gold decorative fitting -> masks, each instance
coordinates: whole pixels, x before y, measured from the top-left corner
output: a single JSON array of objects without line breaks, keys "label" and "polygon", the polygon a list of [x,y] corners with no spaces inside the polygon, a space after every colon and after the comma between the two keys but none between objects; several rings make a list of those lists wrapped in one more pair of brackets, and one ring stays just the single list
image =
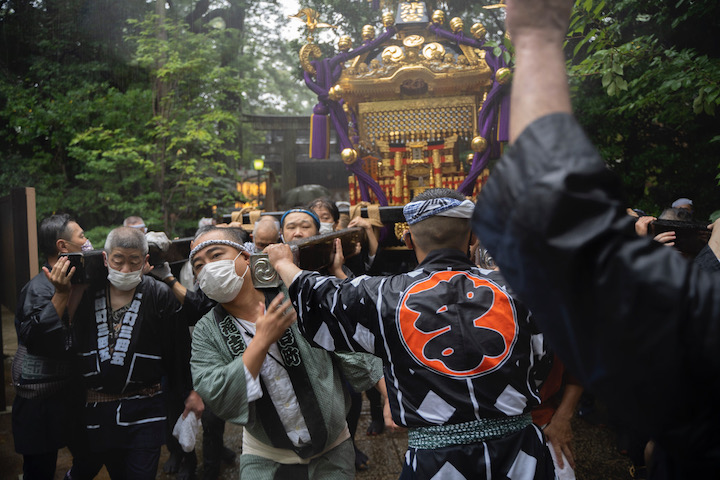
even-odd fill
[{"label": "gold decorative fitting", "polygon": [[462,19],[458,17],[454,17],[454,18],[450,20],[450,26],[453,33],[457,33],[463,30],[464,26],[463,20]]},{"label": "gold decorative fitting", "polygon": [[362,28],[361,35],[363,40],[365,41],[374,39],[376,34],[375,29],[372,25],[366,25]]},{"label": "gold decorative fitting", "polygon": [[347,165],[352,165],[357,161],[358,155],[357,150],[350,148],[346,148],[341,151],[341,158],[343,162]]},{"label": "gold decorative fitting", "polygon": [[394,226],[394,232],[396,237],[399,241],[403,241],[404,234],[408,231],[409,231],[409,225],[405,222],[396,222]]},{"label": "gold decorative fitting", "polygon": [[351,47],[352,49],[352,39],[349,35],[344,35],[339,38],[338,45],[338,49],[343,52],[349,51]]},{"label": "gold decorative fitting", "polygon": [[487,141],[484,137],[480,136],[475,136],[477,137],[474,137],[471,143],[471,148],[474,152],[478,152],[479,153],[483,152],[487,149],[488,145]]},{"label": "gold decorative fitting", "polygon": [[413,48],[421,46],[425,41],[425,38],[419,35],[408,35],[403,41],[403,45],[409,48]]},{"label": "gold decorative fitting", "polygon": [[445,13],[441,10],[435,10],[432,15],[432,23],[439,25],[440,25],[444,24],[445,20]]},{"label": "gold decorative fitting", "polygon": [[512,71],[508,68],[499,68],[496,73],[496,81],[501,85],[505,85],[511,81],[512,77]]},{"label": "gold decorative fitting", "polygon": [[506,0],[502,0],[500,3],[486,6],[481,7],[484,9],[493,9],[506,8],[505,1]]},{"label": "gold decorative fitting", "polygon": [[288,16],[290,18],[294,18],[303,21],[303,17],[305,18],[304,22],[308,33],[307,42],[312,44],[315,30],[319,28],[330,28],[337,29],[337,26],[331,25],[326,23],[318,22],[319,18],[319,14],[316,10],[309,8],[302,8],[297,14]]},{"label": "gold decorative fitting", "polygon": [[472,35],[476,40],[480,41],[484,40],[487,34],[487,30],[482,23],[474,23],[476,24],[472,25],[471,30],[470,30]]},{"label": "gold decorative fitting", "polygon": [[404,53],[401,47],[397,46],[389,46],[383,50],[381,57],[384,64],[401,62],[404,58]]},{"label": "gold decorative fitting", "polygon": [[334,85],[328,92],[328,96],[330,100],[337,101],[341,99],[342,97],[343,91],[341,86],[339,85]]},{"label": "gold decorative fitting", "polygon": [[442,59],[445,54],[445,49],[440,43],[433,42],[425,45],[422,51],[424,57],[429,60],[436,59]]},{"label": "gold decorative fitting", "polygon": [[394,25],[395,23],[395,18],[394,14],[390,12],[387,12],[382,15],[382,22],[384,27],[388,28]]},{"label": "gold decorative fitting", "polygon": [[299,53],[299,58],[301,66],[304,70],[314,76],[317,70],[312,66],[311,62],[311,58],[318,59],[322,57],[322,52],[317,44],[311,44],[307,44],[302,47]]}]

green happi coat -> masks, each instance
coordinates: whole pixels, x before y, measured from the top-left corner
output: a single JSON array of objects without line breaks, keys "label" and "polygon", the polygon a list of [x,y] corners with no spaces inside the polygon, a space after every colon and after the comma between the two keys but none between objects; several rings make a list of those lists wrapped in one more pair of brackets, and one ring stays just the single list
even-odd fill
[{"label": "green happi coat", "polygon": [[[254,402],[247,402],[245,375],[242,353],[234,357],[214,317],[214,311],[209,311],[197,324],[193,333],[191,366],[194,388],[216,415],[228,421],[245,426],[249,433],[258,440],[268,445],[272,445],[257,413]],[[302,362],[308,374],[314,395],[317,400],[323,419],[305,418],[306,424],[322,420],[328,433],[323,447],[331,445],[346,428],[346,416],[349,406],[349,399],[343,387],[340,371],[356,391],[363,391],[373,387],[382,376],[382,363],[378,358],[367,354],[330,354],[324,350],[311,347],[295,325],[290,327],[295,337]],[[222,310],[226,322],[234,321],[233,317]]]}]

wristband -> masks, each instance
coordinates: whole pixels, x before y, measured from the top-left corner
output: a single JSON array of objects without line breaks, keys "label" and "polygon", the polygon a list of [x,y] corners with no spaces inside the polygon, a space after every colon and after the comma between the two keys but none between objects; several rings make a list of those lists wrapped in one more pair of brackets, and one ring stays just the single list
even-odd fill
[{"label": "wristband", "polygon": [[167,284],[172,290],[173,285],[178,282],[177,278],[174,277],[170,277],[171,279],[167,281],[164,282]]}]

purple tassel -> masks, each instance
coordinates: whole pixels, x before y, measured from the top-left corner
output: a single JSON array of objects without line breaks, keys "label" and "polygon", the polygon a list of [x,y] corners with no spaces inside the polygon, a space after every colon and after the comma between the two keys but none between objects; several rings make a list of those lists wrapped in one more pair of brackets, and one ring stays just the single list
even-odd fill
[{"label": "purple tassel", "polygon": [[321,104],[318,104],[314,107],[311,119],[309,156],[314,159],[325,159],[329,158],[329,134],[330,124],[328,115],[329,111],[327,107]]},{"label": "purple tassel", "polygon": [[509,129],[510,107],[510,95],[507,91],[500,101],[500,107],[498,115],[497,138],[498,142],[509,142]]}]

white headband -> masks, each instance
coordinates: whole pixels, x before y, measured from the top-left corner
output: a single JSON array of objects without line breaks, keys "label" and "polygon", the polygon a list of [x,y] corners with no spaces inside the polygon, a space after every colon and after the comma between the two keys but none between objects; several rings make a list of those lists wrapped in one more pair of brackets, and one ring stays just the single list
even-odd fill
[{"label": "white headband", "polygon": [[433,216],[441,216],[467,219],[471,218],[476,204],[469,200],[460,200],[452,198],[434,198],[430,200],[410,202],[403,209],[403,213],[409,226],[424,220]]},{"label": "white headband", "polygon": [[196,246],[192,250],[189,255],[189,260],[191,264],[195,255],[201,250],[211,245],[227,245],[237,249],[240,251],[246,251],[245,247],[235,242],[227,240],[218,239],[214,240],[208,240],[201,243]]}]

